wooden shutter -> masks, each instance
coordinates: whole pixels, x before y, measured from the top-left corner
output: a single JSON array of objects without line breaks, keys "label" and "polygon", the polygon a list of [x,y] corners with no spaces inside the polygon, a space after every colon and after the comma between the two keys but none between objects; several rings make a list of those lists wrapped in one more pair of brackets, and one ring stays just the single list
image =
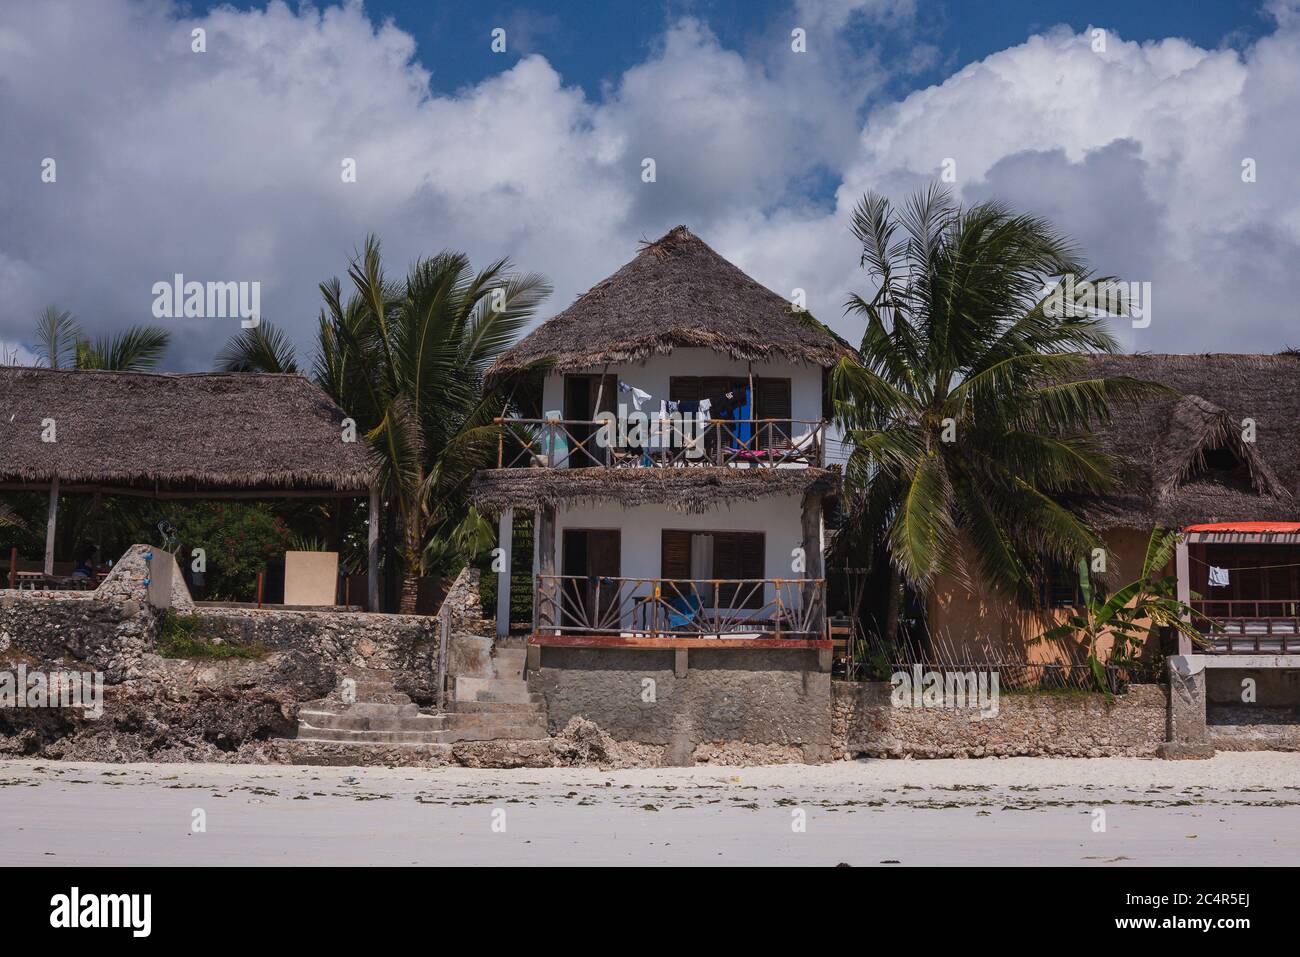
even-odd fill
[{"label": "wooden shutter", "polygon": [[662,530],[661,577],[665,579],[685,580],[690,578],[690,547],[691,531]]},{"label": "wooden shutter", "polygon": [[[764,567],[765,539],[764,533],[714,532],[714,577],[721,579],[760,579],[765,577]],[[764,601],[764,587],[720,585],[718,603],[720,607],[762,608]],[[740,599],[735,598],[739,587]]]},{"label": "wooden shutter", "polygon": [[701,381],[700,377],[672,376],[669,382],[669,401],[697,401],[703,397],[701,393]]},{"label": "wooden shutter", "polygon": [[759,426],[759,448],[778,447],[788,447],[791,443],[791,420],[792,413],[791,380],[786,378],[772,378],[764,377],[755,379],[755,419],[774,419],[779,421],[770,425]]}]

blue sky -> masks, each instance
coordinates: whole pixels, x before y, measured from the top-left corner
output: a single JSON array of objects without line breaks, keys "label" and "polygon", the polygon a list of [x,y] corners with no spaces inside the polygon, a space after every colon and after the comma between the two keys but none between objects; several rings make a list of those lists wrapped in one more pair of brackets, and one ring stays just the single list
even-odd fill
[{"label": "blue sky", "polygon": [[[389,17],[416,40],[419,60],[432,72],[432,88],[447,94],[501,70],[501,59],[489,50],[486,38],[494,27],[503,26],[515,40],[505,60],[539,52],[555,64],[569,83],[580,84],[589,96],[597,97],[605,84],[645,57],[670,23],[685,15],[706,21],[725,46],[742,51],[769,41],[773,28],[798,25],[789,4],[780,0],[559,0],[544,3],[496,2],[477,0],[368,0],[366,8],[378,21]],[[898,61],[908,57],[917,43],[935,46],[937,55],[932,66],[890,85],[896,95],[939,81],[958,69],[1059,23],[1080,31],[1091,25],[1105,25],[1130,40],[1145,41],[1177,36],[1209,49],[1226,43],[1241,46],[1268,31],[1268,21],[1255,0],[1088,0],[920,0],[915,28],[906,36],[889,41],[889,56]],[[265,4],[246,0],[233,3],[193,2],[195,11],[222,6],[251,9]],[[859,24],[860,35],[870,37],[871,27]]]},{"label": "blue sky", "polygon": [[[1292,293],[1300,236],[1300,0],[1217,0],[1179,3],[1043,0],[718,0],[547,4],[397,0],[320,4],[138,0],[0,0],[0,331],[0,354],[29,359],[34,317],[50,302],[73,311],[94,335],[151,320],[152,285],[180,273],[199,281],[259,281],[264,313],[309,353],[322,279],[345,274],[348,257],[370,232],[380,236],[393,271],[444,248],[463,250],[478,264],[503,256],[553,282],[543,319],[632,257],[638,244],[682,223],[781,295],[804,289],[810,310],[852,340],[861,334],[841,308],[849,292],[868,292],[848,226],[854,205],[871,190],[900,201],[951,169],[951,189],[964,202],[993,197],[1048,218],[1078,242],[1096,269],[1153,289],[1152,324],[1116,330],[1127,348],[1150,351],[1269,351],[1300,344]],[[175,318],[168,368],[205,369],[234,329],[219,321]],[[807,29],[807,53],[790,50],[792,27]],[[490,32],[505,27],[508,52],[492,53]],[[339,165],[353,159],[357,181],[341,182]],[[43,182],[40,169],[57,159],[58,182]],[[192,50],[192,30],[206,30],[206,50]],[[653,183],[641,177],[647,158],[657,165]]]}]

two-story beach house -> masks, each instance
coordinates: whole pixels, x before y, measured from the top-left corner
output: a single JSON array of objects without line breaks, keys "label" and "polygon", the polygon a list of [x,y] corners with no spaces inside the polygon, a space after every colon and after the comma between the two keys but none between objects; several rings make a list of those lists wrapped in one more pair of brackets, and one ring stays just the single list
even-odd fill
[{"label": "two-story beach house", "polygon": [[[830,657],[825,633],[824,502],[839,492],[839,471],[826,465],[827,371],[852,348],[806,312],[749,277],[681,225],[653,243],[503,355],[488,372],[490,380],[509,384],[514,398],[495,468],[478,474],[472,495],[480,510],[500,516],[500,546],[509,556],[514,512],[523,508],[535,516],[533,621],[528,638],[530,673],[552,661],[579,668],[645,669],[666,659],[679,676],[692,653],[700,663],[720,651],[769,655],[742,663],[749,670],[817,671]],[[599,665],[575,652],[638,649],[671,656]],[[509,630],[509,576],[499,577],[498,635]]]}]

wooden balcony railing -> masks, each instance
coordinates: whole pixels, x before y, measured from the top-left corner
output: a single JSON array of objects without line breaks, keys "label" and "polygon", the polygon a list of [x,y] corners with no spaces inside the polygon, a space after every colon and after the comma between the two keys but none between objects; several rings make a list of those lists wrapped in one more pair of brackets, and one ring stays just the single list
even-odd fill
[{"label": "wooden balcony railing", "polygon": [[625,637],[821,639],[825,638],[825,579],[705,579],[693,580],[538,574],[535,591],[533,633],[539,635],[577,635]]},{"label": "wooden balcony railing", "polygon": [[644,428],[612,420],[583,420],[499,418],[494,421],[503,426],[498,445],[497,468],[674,467],[705,466],[756,467],[825,467],[825,422],[821,420],[763,419],[698,419],[673,416],[665,418],[652,417]]},{"label": "wooden balcony railing", "polygon": [[1214,653],[1271,654],[1300,653],[1300,598],[1259,600],[1223,599],[1198,599],[1190,602],[1193,610],[1192,622],[1210,641]]}]

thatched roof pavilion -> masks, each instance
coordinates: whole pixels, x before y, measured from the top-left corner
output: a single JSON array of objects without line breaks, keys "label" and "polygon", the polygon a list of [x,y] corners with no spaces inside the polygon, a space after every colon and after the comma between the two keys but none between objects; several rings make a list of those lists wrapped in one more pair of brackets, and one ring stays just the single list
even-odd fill
[{"label": "thatched roof pavilion", "polygon": [[[45,569],[51,570],[58,494],[84,492],[172,498],[369,496],[375,509],[374,473],[363,441],[343,442],[343,413],[318,387],[299,375],[247,374],[167,374],[1,367],[0,384],[0,489],[50,491]],[[371,522],[372,541],[379,523]]]},{"label": "thatched roof pavilion", "polygon": [[[47,484],[57,477],[65,487],[81,485],[112,491],[156,493],[166,497],[184,497],[186,493],[245,490],[296,492],[365,493],[373,476],[364,444],[342,442],[343,412],[316,386],[299,375],[247,374],[159,374],[30,368],[0,368],[0,476],[0,484]],[[42,422],[54,420],[57,442],[42,441]]]},{"label": "thatched roof pavilion", "polygon": [[684,226],[677,226],[658,240],[645,244],[634,259],[578,297],[574,303],[500,356],[487,373],[490,380],[510,376],[539,363],[565,373],[608,363],[634,362],[681,347],[706,347],[742,360],[758,361],[784,358],[829,368],[854,350],[847,343],[805,311],[796,311],[790,302],[742,272]]},{"label": "thatched roof pavilion", "polygon": [[[1158,524],[1171,528],[1207,522],[1296,519],[1300,514],[1300,356],[1292,354],[1264,355],[1138,355],[1095,356],[1090,359],[1095,375],[1124,376],[1163,383],[1180,393],[1115,407],[1113,422],[1100,433],[1106,446],[1121,461],[1123,492],[1085,503],[1083,513],[1096,527],[1146,529]],[[1244,421],[1254,422],[1255,442],[1243,441]]]}]

